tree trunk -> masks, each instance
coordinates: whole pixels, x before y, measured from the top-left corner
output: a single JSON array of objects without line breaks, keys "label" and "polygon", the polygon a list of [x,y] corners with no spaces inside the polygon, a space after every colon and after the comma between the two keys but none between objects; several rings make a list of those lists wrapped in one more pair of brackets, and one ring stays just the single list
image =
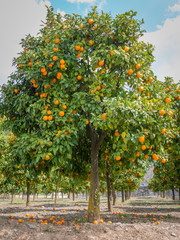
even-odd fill
[{"label": "tree trunk", "polygon": [[108,211],[111,212],[112,212],[112,200],[111,191],[110,176],[110,165],[108,163],[108,161],[106,166],[107,168],[106,176],[107,178],[106,177],[107,183],[107,192],[108,206]]},{"label": "tree trunk", "polygon": [[47,200],[47,195],[48,195],[46,192],[46,198]]},{"label": "tree trunk", "polygon": [[27,183],[27,194],[26,207],[29,207],[30,205],[30,184],[28,180]]},{"label": "tree trunk", "polygon": [[116,203],[116,194],[115,189],[113,183],[111,186],[112,190],[113,203],[113,207]]},{"label": "tree trunk", "polygon": [[172,190],[172,199],[175,200],[175,192],[173,187]]},{"label": "tree trunk", "polygon": [[166,199],[168,199],[168,191],[166,191]]},{"label": "tree trunk", "polygon": [[37,198],[38,200],[38,195],[39,195],[37,191]]},{"label": "tree trunk", "polygon": [[160,192],[160,196],[162,199],[162,192]]},{"label": "tree trunk", "polygon": [[90,123],[86,125],[86,128],[91,140],[91,177],[89,198],[88,211],[88,221],[92,223],[93,223],[95,219],[97,222],[100,218],[100,201],[99,184],[99,180],[98,161],[98,155],[100,147],[103,141],[107,134],[107,132],[106,131],[102,131],[99,136],[98,134],[93,128]]},{"label": "tree trunk", "polygon": [[163,198],[165,198],[165,191],[163,191]]},{"label": "tree trunk", "polygon": [[124,192],[123,187],[121,191],[122,193],[122,202],[126,201],[125,200],[124,196]]},{"label": "tree trunk", "polygon": [[180,187],[179,189],[179,201],[180,199]]},{"label": "tree trunk", "polygon": [[73,185],[73,201],[75,201],[75,196],[74,187],[74,183]]},{"label": "tree trunk", "polygon": [[54,198],[54,192],[52,192],[52,201]]},{"label": "tree trunk", "polygon": [[55,204],[57,204],[57,200],[58,190],[58,181],[56,179],[56,185],[55,198]]},{"label": "tree trunk", "polygon": [[34,183],[34,188],[33,197],[33,201],[35,201],[35,197],[36,193],[35,185]]},{"label": "tree trunk", "polygon": [[12,184],[11,199],[11,205],[13,203],[14,199],[14,185]]},{"label": "tree trunk", "polygon": [[88,187],[86,185],[86,202],[88,199]]},{"label": "tree trunk", "polygon": [[70,199],[70,190],[68,194],[68,199]]},{"label": "tree trunk", "polygon": [[128,191],[125,191],[125,201],[128,200]]},{"label": "tree trunk", "polygon": [[63,200],[64,195],[63,191],[61,192],[62,198]]}]

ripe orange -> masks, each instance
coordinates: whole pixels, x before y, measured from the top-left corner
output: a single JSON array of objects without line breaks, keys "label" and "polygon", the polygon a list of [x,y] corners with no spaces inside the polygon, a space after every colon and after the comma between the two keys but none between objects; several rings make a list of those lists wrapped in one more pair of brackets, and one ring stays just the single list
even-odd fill
[{"label": "ripe orange", "polygon": [[67,106],[65,105],[62,106],[64,107],[62,108],[67,109]]},{"label": "ripe orange", "polygon": [[65,65],[60,65],[61,70],[62,69],[65,69]]},{"label": "ripe orange", "polygon": [[133,70],[131,69],[129,69],[128,73],[130,76],[133,72]]},{"label": "ripe orange", "polygon": [[99,66],[103,66],[104,64],[104,62],[103,61],[99,61]]},{"label": "ripe orange", "polygon": [[50,115],[52,114],[52,111],[48,110],[50,111],[47,111],[47,114]]},{"label": "ripe orange", "polygon": [[30,68],[32,66],[32,62],[29,62],[28,65]]},{"label": "ripe orange", "polygon": [[79,74],[77,77],[78,80],[81,80],[82,78]]},{"label": "ripe orange", "polygon": [[88,20],[89,24],[93,24],[94,21],[92,20],[94,19],[90,19]]},{"label": "ripe orange", "polygon": [[87,120],[85,122],[87,126],[89,123],[89,121]]},{"label": "ripe orange", "polygon": [[47,121],[48,119],[47,115],[46,117],[45,115],[43,118],[44,121]]},{"label": "ripe orange", "polygon": [[119,134],[119,132],[115,132],[115,136],[118,136]]},{"label": "ripe orange", "polygon": [[52,80],[53,83],[56,83],[56,79],[54,77]]},{"label": "ripe orange", "polygon": [[152,82],[153,80],[153,78],[151,77],[149,77],[148,82]]},{"label": "ripe orange", "polygon": [[159,113],[162,117],[165,113],[165,109],[164,111],[163,109],[159,111]]},{"label": "ripe orange", "polygon": [[94,93],[94,90],[91,90],[90,93]]},{"label": "ripe orange", "polygon": [[141,78],[142,74],[139,72],[135,75],[139,78]]},{"label": "ripe orange", "polygon": [[80,229],[80,226],[78,225],[77,224],[75,228],[77,229]]},{"label": "ripe orange", "polygon": [[125,46],[124,51],[127,52],[129,51],[129,47]]},{"label": "ripe orange", "polygon": [[113,55],[114,51],[112,51],[111,50],[110,55]]},{"label": "ripe orange", "polygon": [[59,39],[56,39],[55,43],[57,44],[61,41]]},{"label": "ripe orange", "polygon": [[140,64],[136,64],[135,68],[136,66],[136,69],[140,69],[141,65],[140,67]]},{"label": "ripe orange", "polygon": [[60,111],[59,114],[59,116],[64,116],[66,114],[62,111]]},{"label": "ripe orange", "polygon": [[167,103],[172,101],[171,100],[170,98],[165,98],[165,102]]},{"label": "ripe orange", "polygon": [[141,150],[143,150],[147,149],[146,148],[145,144],[144,146],[143,144],[141,148],[143,149]]},{"label": "ripe orange", "polygon": [[119,161],[119,165],[122,165],[122,161]]},{"label": "ripe orange", "polygon": [[166,159],[162,158],[161,162],[164,163],[166,162]]},{"label": "ripe orange", "polygon": [[84,47],[81,47],[80,50],[82,53],[84,51]]},{"label": "ripe orange", "polygon": [[103,119],[106,119],[107,117],[104,113],[102,116]]},{"label": "ripe orange", "polygon": [[154,160],[158,160],[158,156],[155,154],[152,155],[152,156]]},{"label": "ripe orange", "polygon": [[120,160],[122,158],[119,156],[115,158],[117,159],[115,160]]},{"label": "ripe orange", "polygon": [[161,132],[163,135],[165,133],[165,129],[163,128]]},{"label": "ripe orange", "polygon": [[66,64],[65,63],[65,62],[62,58],[60,61],[61,66],[62,65]]},{"label": "ripe orange", "polygon": [[61,79],[62,73],[60,72],[58,73],[57,74],[57,79]]},{"label": "ripe orange", "polygon": [[48,116],[48,120],[51,121],[52,121],[53,117],[52,116]]},{"label": "ripe orange", "polygon": [[22,223],[22,219],[18,219],[18,222],[21,223]]},{"label": "ripe orange", "polygon": [[89,42],[92,46],[94,43],[91,39]]},{"label": "ripe orange", "polygon": [[139,137],[139,142],[143,143],[145,140],[146,139],[142,136]]},{"label": "ripe orange", "polygon": [[141,91],[139,92],[143,91],[144,88],[141,86],[141,88],[140,86],[138,90]]},{"label": "ripe orange", "polygon": [[96,224],[97,224],[97,221],[95,219],[93,223]]},{"label": "ripe orange", "polygon": [[52,60],[53,58],[53,61],[57,61],[57,56],[53,56]]},{"label": "ripe orange", "polygon": [[14,92],[17,93],[18,93],[18,89],[14,89]]},{"label": "ripe orange", "polygon": [[75,50],[78,50],[76,51],[80,50],[80,46],[78,45],[76,45],[75,48]]},{"label": "ripe orange", "polygon": [[104,221],[105,220],[101,219],[100,218],[99,223],[103,223]]},{"label": "ripe orange", "polygon": [[[49,160],[50,158],[49,154],[48,156],[47,154],[45,157],[45,160]],[[30,218],[34,218],[32,217],[30,216]]]},{"label": "ripe orange", "polygon": [[98,85],[97,90],[100,90],[102,88],[99,86]]}]

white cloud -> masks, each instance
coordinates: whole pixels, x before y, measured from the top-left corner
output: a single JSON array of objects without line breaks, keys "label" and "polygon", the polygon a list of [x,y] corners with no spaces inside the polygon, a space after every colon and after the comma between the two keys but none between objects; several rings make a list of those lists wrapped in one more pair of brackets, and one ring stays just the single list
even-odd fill
[{"label": "white cloud", "polygon": [[24,38],[26,34],[36,35],[40,28],[41,20],[45,20],[47,12],[45,5],[51,6],[51,4],[48,0],[42,1],[44,0],[14,0],[16,1],[9,0],[1,1],[0,8],[0,33],[1,31],[0,44],[0,85],[7,82],[7,78],[11,73],[14,69],[12,66],[12,61],[13,57],[17,57],[17,53],[21,51],[20,45],[19,44],[22,38]]},{"label": "white cloud", "polygon": [[106,4],[106,0],[102,0],[99,2],[98,9],[101,10],[102,10],[103,6]]},{"label": "white cloud", "polygon": [[180,0],[178,2],[178,3],[172,6],[171,7],[170,5],[168,9],[174,13],[175,12],[180,12]]},{"label": "white cloud", "polygon": [[73,3],[93,3],[97,0],[67,0],[68,2]]},{"label": "white cloud", "polygon": [[159,80],[164,80],[164,77],[167,76],[173,77],[175,82],[178,82],[180,79],[180,66],[179,68],[180,60],[180,27],[179,29],[180,23],[180,16],[175,17],[177,18],[170,19],[166,19],[164,25],[158,27],[157,31],[153,32],[145,33],[144,37],[141,39],[146,42],[152,43],[155,47],[154,55],[156,59],[156,63],[153,63],[152,67]]},{"label": "white cloud", "polygon": [[63,18],[65,16],[66,12],[62,11],[58,8],[57,11],[58,14],[59,12],[62,16]]}]

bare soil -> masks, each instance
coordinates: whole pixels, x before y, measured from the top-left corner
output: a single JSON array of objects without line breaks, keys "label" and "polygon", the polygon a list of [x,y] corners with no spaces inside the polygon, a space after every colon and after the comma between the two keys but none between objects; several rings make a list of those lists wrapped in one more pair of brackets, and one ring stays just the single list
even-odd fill
[{"label": "bare soil", "polygon": [[[173,240],[180,239],[180,202],[168,199],[156,198],[148,198],[142,199],[132,198],[123,205],[119,199],[115,207],[113,205],[113,212],[109,213],[107,210],[107,206],[106,199],[101,199],[101,217],[105,221],[102,223],[94,224],[88,223],[86,218],[88,202],[84,199],[77,199],[74,202],[69,199],[59,200],[58,204],[54,204],[52,199],[48,198],[43,198],[42,196],[32,202],[30,207],[25,207],[25,202],[17,197],[15,199],[14,204],[10,204],[10,200],[6,200],[0,199],[0,239],[3,240],[55,240],[100,240],[135,240]],[[63,217],[66,222],[59,226],[56,222],[61,222]],[[22,219],[22,223],[18,223],[18,219]],[[47,219],[47,224],[42,223]],[[33,215],[32,220],[29,216]],[[80,229],[75,228],[79,225]],[[108,223],[109,220],[113,223]]]}]

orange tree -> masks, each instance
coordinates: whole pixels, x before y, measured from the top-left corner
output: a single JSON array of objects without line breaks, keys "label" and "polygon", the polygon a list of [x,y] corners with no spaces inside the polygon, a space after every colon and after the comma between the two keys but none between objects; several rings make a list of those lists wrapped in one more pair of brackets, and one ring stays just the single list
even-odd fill
[{"label": "orange tree", "polygon": [[[73,151],[78,143],[78,139],[84,134],[89,138],[91,147],[90,151],[91,161],[91,182],[88,212],[88,218],[90,222],[100,219],[99,177],[98,172],[98,157],[102,144],[110,131],[123,129],[123,145],[115,144],[113,148],[112,158],[116,158],[127,153],[125,149],[129,146],[136,145],[135,150],[141,149],[141,145],[145,140],[145,136],[150,137],[145,141],[146,149],[150,142],[151,137],[157,146],[161,139],[155,138],[157,132],[153,133],[152,125],[157,121],[161,122],[162,117],[166,118],[166,106],[162,105],[161,96],[157,94],[159,84],[150,69],[151,64],[154,59],[152,45],[137,40],[144,34],[141,28],[142,21],[136,19],[136,12],[130,11],[123,14],[119,14],[113,19],[109,14],[103,13],[99,14],[95,7],[84,18],[78,15],[66,15],[62,18],[60,14],[54,14],[52,8],[48,8],[46,22],[40,30],[38,38],[28,35],[20,42],[23,50],[14,61],[17,70],[11,76],[7,84],[2,87],[1,111],[7,118],[6,123],[18,137],[26,136],[28,144],[26,151],[30,156],[34,147],[35,153],[29,160],[28,165],[40,165],[48,171],[52,166],[71,160]],[[136,133],[130,134],[123,125],[130,116],[134,121],[134,128],[138,127]],[[149,107],[147,97],[153,104],[158,103],[155,110],[152,104]],[[151,126],[146,133],[144,128],[147,122]],[[162,124],[157,124],[155,128],[160,128]],[[141,107],[143,101],[145,109]]]}]

